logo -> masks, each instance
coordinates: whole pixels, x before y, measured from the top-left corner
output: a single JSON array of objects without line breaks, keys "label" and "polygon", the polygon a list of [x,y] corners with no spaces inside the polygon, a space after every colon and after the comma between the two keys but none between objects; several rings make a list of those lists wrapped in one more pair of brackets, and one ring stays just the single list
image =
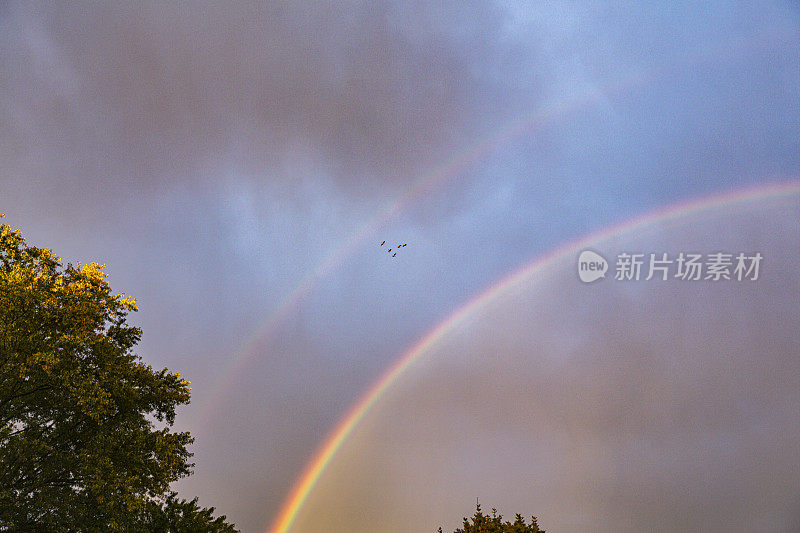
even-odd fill
[{"label": "logo", "polygon": [[[760,252],[748,253],[719,252],[703,254],[690,252],[671,253],[636,253],[622,252],[617,254],[613,277],[614,281],[666,281],[670,280],[719,282],[724,281],[755,281],[759,279],[761,264],[764,257]],[[578,273],[582,282],[590,283],[604,277],[610,266],[603,256],[591,250],[585,250],[580,253],[578,260]]]},{"label": "logo", "polygon": [[600,255],[590,250],[583,250],[578,259],[578,274],[582,282],[586,283],[590,283],[604,277],[608,269],[608,262]]}]

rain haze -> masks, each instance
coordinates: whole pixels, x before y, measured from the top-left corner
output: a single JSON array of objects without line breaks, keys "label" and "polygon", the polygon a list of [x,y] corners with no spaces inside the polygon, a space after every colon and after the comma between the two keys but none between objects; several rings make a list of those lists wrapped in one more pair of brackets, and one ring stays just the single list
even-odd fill
[{"label": "rain haze", "polygon": [[[105,263],[112,289],[134,296],[140,309],[131,320],[144,331],[136,352],[153,367],[180,371],[192,384],[192,401],[179,412],[176,426],[193,434],[194,474],[176,485],[181,495],[215,508],[244,532],[390,532],[452,530],[474,511],[475,498],[505,514],[537,515],[547,531],[642,531],[663,529],[666,521],[685,531],[796,531],[800,524],[800,310],[800,10],[795,2],[622,3],[460,2],[296,2],[1,3],[0,8],[0,213],[34,245],[50,248],[65,261]],[[615,279],[615,258],[629,252],[763,255],[759,279],[645,281]],[[578,242],[610,261],[606,278],[583,284],[576,273],[579,251]],[[368,406],[326,463],[314,460],[357,405]],[[289,517],[289,502],[312,464],[320,466],[317,478]],[[389,379],[385,376],[410,354],[417,358]]]}]

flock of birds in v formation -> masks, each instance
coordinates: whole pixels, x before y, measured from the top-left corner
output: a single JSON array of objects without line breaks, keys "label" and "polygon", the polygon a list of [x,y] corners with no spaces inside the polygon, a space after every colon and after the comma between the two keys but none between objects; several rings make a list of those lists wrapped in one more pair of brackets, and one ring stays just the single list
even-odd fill
[{"label": "flock of birds in v formation", "polygon": [[[407,243],[401,243],[403,244],[399,244],[393,249],[399,249],[399,248],[407,246]],[[387,253],[391,253],[393,248],[389,248],[387,251]],[[387,241],[383,241],[380,245],[381,246],[383,246],[386,242]],[[392,257],[395,257],[397,252],[393,253],[392,252]]]}]

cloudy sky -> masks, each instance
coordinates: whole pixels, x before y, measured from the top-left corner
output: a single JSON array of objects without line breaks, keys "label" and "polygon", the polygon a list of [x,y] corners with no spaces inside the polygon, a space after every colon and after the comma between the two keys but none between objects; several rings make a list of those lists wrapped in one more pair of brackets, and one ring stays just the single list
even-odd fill
[{"label": "cloudy sky", "polygon": [[[248,533],[269,529],[308,462],[348,411],[405,352],[487,288],[562,245],[648,213],[701,198],[800,180],[800,11],[794,2],[627,3],[455,2],[296,2],[251,3],[0,3],[0,212],[35,245],[50,247],[66,261],[106,262],[112,288],[135,296],[141,311],[132,319],[145,330],[138,352],[148,363],[181,371],[193,384],[193,402],[181,411],[177,425],[195,434],[195,474],[178,485],[184,495],[215,506]],[[800,520],[798,452],[778,437],[764,444],[742,430],[798,432],[798,391],[797,277],[781,267],[738,294],[739,285],[680,284],[580,285],[571,260],[545,284],[525,284],[493,310],[477,314],[428,372],[410,372],[391,398],[377,404],[364,423],[313,491],[295,530],[316,532],[310,515],[337,517],[341,530],[361,531],[345,519],[370,516],[374,531],[407,531],[457,523],[478,497],[505,513],[541,514],[550,530],[579,530],[587,514],[631,532],[663,525],[665,505],[684,516],[686,530],[721,530],[730,511],[720,501],[764,494],[765,479],[781,471],[770,505],[758,505],[752,527],[790,531]],[[797,194],[769,200],[759,196],[634,243],[646,252],[765,251],[778,266],[800,258]],[[679,383],[705,398],[730,399],[759,356],[770,358],[736,408],[690,414],[668,388]],[[535,380],[547,400],[509,396],[504,384],[523,357],[549,365]],[[760,311],[685,331],[664,318],[750,303]],[[610,385],[639,381],[663,402],[655,412],[642,407],[639,388],[626,388],[606,402],[596,388],[576,394],[593,369]],[[460,420],[484,429],[465,434],[460,446],[433,437],[425,451],[399,446],[431,427],[448,427]],[[586,299],[588,287],[600,287],[616,314],[570,312],[565,302]],[[418,468],[446,455],[454,465],[448,486],[420,481]],[[689,361],[664,363],[657,340],[698,344]],[[664,452],[659,432],[645,421],[666,419],[680,437]],[[396,488],[363,512],[362,496],[377,484]],[[492,462],[485,446],[489,434],[499,435],[506,462]],[[496,490],[505,472],[527,472],[545,485],[530,486],[508,473],[508,491]],[[727,375],[717,358],[731,352],[731,330],[740,342]],[[698,500],[679,488],[692,487],[707,494],[709,512],[698,511]],[[541,425],[519,422],[526,406],[539,413]],[[563,506],[555,505],[540,487],[557,485]],[[417,425],[403,418],[396,405],[415,406]],[[424,502],[407,496],[419,484],[431,487]],[[559,312],[542,316],[528,308],[534,300]],[[622,345],[631,365],[607,359]],[[616,490],[586,491],[612,476]],[[610,421],[606,432],[598,433],[592,411]],[[591,338],[606,350],[580,352]],[[683,452],[705,442],[708,456]],[[630,447],[631,455],[608,451],[613,443]],[[470,377],[480,369],[494,377],[483,382]],[[407,241],[393,258],[384,249]],[[749,422],[773,412],[763,427]],[[600,252],[617,253],[613,240]]]}]

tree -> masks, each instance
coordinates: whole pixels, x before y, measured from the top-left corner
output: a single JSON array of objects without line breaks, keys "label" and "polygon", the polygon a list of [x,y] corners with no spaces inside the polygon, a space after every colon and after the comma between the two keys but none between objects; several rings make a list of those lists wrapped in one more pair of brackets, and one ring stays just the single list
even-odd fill
[{"label": "tree", "polygon": [[0,224],[0,532],[34,531],[137,532],[235,532],[235,528],[222,517],[212,518],[213,510],[197,507],[197,500],[181,500],[168,488],[172,482],[191,473],[189,445],[193,440],[188,432],[171,432],[177,406],[190,402],[190,383],[167,369],[156,371],[131,351],[142,335],[140,329],[127,323],[127,314],[137,310],[135,300],[111,291],[101,264],[63,264],[49,249],[29,246],[18,231]]},{"label": "tree", "polygon": [[[476,505],[476,511],[472,518],[472,524],[467,517],[463,517],[463,527],[455,530],[454,533],[545,533],[545,530],[540,529],[536,516],[531,516],[531,523],[527,524],[524,518],[520,514],[516,514],[514,522],[503,522],[502,515],[497,514],[496,509],[492,509],[491,516],[484,515],[481,510],[481,506],[478,502]],[[438,527],[438,533],[442,533],[442,528]]]}]

